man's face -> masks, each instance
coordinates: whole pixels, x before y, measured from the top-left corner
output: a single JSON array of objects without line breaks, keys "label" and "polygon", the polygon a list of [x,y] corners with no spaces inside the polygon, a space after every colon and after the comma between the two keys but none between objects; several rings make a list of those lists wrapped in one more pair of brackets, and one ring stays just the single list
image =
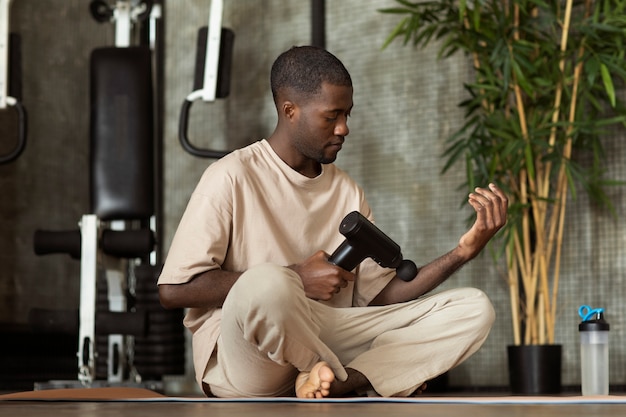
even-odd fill
[{"label": "man's face", "polygon": [[322,164],[326,164],[334,162],[349,131],[347,121],[353,106],[352,95],[353,91],[352,87],[334,85],[323,83],[320,93],[299,107],[299,117],[293,133],[293,144],[297,151],[307,158],[312,159]]}]

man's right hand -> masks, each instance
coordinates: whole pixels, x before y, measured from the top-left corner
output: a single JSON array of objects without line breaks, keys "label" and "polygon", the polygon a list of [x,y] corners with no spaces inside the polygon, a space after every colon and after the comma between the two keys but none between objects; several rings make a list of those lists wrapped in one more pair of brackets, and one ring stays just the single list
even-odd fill
[{"label": "man's right hand", "polygon": [[323,251],[319,251],[301,263],[289,266],[289,268],[295,271],[301,277],[303,284],[305,293],[308,298],[325,301],[329,300],[343,288],[347,286],[349,281],[355,281],[355,274],[354,274],[328,262],[329,255]]}]

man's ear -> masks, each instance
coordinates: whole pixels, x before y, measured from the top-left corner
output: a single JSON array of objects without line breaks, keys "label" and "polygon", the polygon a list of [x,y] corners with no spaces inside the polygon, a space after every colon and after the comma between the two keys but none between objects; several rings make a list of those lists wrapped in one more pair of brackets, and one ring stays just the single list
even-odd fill
[{"label": "man's ear", "polygon": [[295,116],[297,113],[297,108],[296,104],[291,101],[286,100],[288,101],[283,102],[281,109],[283,114],[287,119],[292,120]]}]

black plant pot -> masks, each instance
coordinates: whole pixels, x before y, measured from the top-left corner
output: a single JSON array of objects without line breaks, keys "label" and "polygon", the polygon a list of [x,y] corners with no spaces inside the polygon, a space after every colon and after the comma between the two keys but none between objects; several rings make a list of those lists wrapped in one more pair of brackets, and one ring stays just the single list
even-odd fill
[{"label": "black plant pot", "polygon": [[528,345],[514,346],[512,345],[508,347],[508,361],[510,386],[512,394],[517,395],[542,395],[559,394],[561,391],[561,369],[562,349],[562,345]]}]

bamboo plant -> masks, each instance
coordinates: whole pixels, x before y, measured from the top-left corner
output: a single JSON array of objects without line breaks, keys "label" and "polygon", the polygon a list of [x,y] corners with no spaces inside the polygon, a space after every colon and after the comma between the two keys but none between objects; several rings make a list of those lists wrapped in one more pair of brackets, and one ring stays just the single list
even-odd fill
[{"label": "bamboo plant", "polygon": [[448,139],[444,172],[458,163],[465,164],[467,187],[471,190],[490,181],[498,183],[510,196],[509,223],[500,235],[504,242],[511,306],[514,344],[554,344],[560,272],[568,196],[574,199],[579,188],[587,191],[593,200],[611,209],[605,186],[620,183],[606,178],[602,139],[609,129],[624,125],[626,118],[624,109],[617,93],[626,76],[626,61],[624,56],[626,28],[626,1],[566,0],[444,0],[416,2],[397,0],[397,6],[379,11],[400,17],[400,21],[385,41],[384,47],[396,39],[423,48],[435,39],[439,42],[441,59],[461,51],[472,61],[474,77],[464,85],[469,97],[460,104],[465,111],[464,126]]}]

